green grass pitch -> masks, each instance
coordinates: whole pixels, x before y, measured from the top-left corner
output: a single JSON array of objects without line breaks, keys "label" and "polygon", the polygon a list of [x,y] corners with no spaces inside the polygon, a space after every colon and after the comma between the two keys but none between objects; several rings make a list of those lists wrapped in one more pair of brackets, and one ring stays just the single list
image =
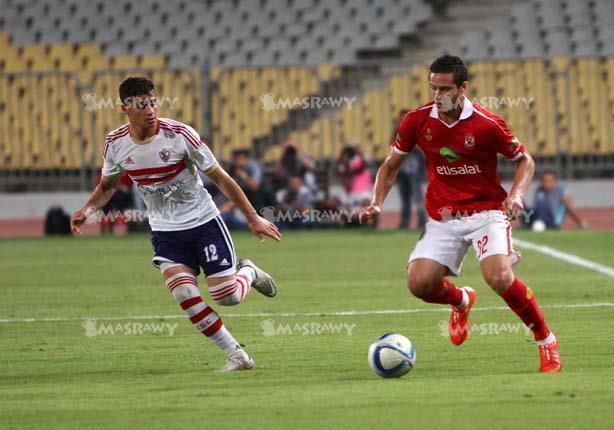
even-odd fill
[{"label": "green grass pitch", "polygon": [[[405,286],[405,262],[418,236],[414,233],[348,230],[286,233],[282,243],[258,243],[254,237],[244,233],[233,235],[239,256],[248,256],[276,277],[280,294],[271,300],[253,291],[246,303],[230,308],[213,305],[231,331],[253,356],[258,366],[255,371],[224,374],[214,372],[224,364],[224,357],[183,318],[171,318],[181,313],[150,263],[151,251],[148,236],[0,240],[0,293],[0,429],[132,428],[137,429],[201,428],[205,429],[394,428],[592,428],[610,428],[614,417],[614,308],[614,278],[527,250],[516,274],[532,287],[559,342],[564,366],[562,374],[539,375],[537,350],[523,330],[513,331],[518,319],[483,282],[472,249],[467,256],[459,283],[475,286],[479,295],[471,322],[483,328],[473,333],[462,347],[455,347],[441,333],[441,322],[448,318],[448,310],[412,299]],[[371,340],[386,332],[398,332],[412,339],[417,349],[416,368],[402,379],[386,380],[376,377],[367,366],[366,353]],[[518,237],[550,246],[607,265],[613,265],[614,233],[557,232],[540,234],[518,233]],[[83,325],[92,317],[96,326],[176,324],[174,332],[132,334],[101,332],[88,337]],[[379,311],[415,309],[410,313],[336,314],[345,311]],[[44,322],[22,322],[26,318],[59,320]],[[110,317],[146,317],[142,319],[105,320]],[[598,306],[570,307],[602,303]]]}]

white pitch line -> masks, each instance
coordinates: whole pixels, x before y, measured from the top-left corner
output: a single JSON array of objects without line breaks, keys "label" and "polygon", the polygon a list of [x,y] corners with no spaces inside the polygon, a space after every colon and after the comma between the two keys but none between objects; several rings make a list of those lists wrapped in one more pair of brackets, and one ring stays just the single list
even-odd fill
[{"label": "white pitch line", "polygon": [[539,252],[545,255],[579,266],[613,277],[614,277],[614,268],[607,266],[588,260],[576,255],[557,250],[557,249],[523,240],[514,238],[513,243],[521,247]]},{"label": "white pitch line", "polygon": [[[225,318],[253,318],[276,317],[322,317],[355,316],[386,315],[397,314],[430,313],[450,312],[449,308],[445,307],[439,307],[437,308],[419,308],[355,311],[357,310],[325,312],[301,312],[293,313],[289,312],[273,313],[266,312],[258,313],[234,313],[222,314],[221,316]],[[187,317],[181,314],[173,314],[171,315],[152,315],[132,316],[110,317],[77,317],[63,318],[59,317],[55,318],[42,318],[0,319],[0,324],[11,323],[32,323],[55,322],[86,321],[84,320],[109,321],[147,320],[168,319],[182,319]],[[549,309],[568,309],[573,308],[580,309],[606,307],[614,307],[614,303],[608,302],[597,302],[595,303],[573,304],[562,304],[544,305],[540,308]],[[508,306],[495,306],[489,307],[473,308],[473,311],[498,311],[509,310]]]}]

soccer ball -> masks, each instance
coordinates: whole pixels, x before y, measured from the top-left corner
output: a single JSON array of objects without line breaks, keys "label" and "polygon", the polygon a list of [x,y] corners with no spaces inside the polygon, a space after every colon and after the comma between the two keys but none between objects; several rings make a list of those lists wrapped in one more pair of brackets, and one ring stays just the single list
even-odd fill
[{"label": "soccer ball", "polygon": [[386,378],[397,377],[403,376],[413,368],[416,356],[416,351],[411,341],[407,338],[399,334],[389,333],[378,338],[370,345],[368,353],[368,359],[369,365],[376,375]]},{"label": "soccer ball", "polygon": [[532,226],[532,230],[535,232],[544,232],[546,229],[546,224],[541,220],[535,220]]}]

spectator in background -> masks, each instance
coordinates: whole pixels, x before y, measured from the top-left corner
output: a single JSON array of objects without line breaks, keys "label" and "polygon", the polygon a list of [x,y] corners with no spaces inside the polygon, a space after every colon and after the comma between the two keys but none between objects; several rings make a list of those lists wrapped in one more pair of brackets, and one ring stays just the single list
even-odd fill
[{"label": "spectator in background", "polygon": [[273,186],[275,190],[286,188],[288,184],[289,179],[294,176],[299,176],[302,178],[304,185],[308,187],[315,195],[318,191],[314,170],[315,166],[313,161],[299,152],[295,143],[287,139],[283,144],[283,150],[282,155],[274,170],[274,182]]},{"label": "spectator in background", "polygon": [[293,229],[310,227],[314,224],[308,218],[304,221],[303,215],[312,208],[316,200],[315,196],[309,188],[305,185],[301,176],[297,175],[289,178],[287,188],[279,190],[277,194],[278,207],[277,210],[282,212],[279,220],[284,227]]},{"label": "spectator in background", "polygon": [[581,219],[576,210],[572,204],[571,196],[566,188],[557,184],[557,177],[555,171],[546,171],[541,176],[541,183],[535,194],[534,205],[532,209],[534,212],[531,217],[531,227],[536,230],[551,229],[560,229],[563,223],[566,214],[568,213],[575,222],[579,228],[586,228],[587,224]]},{"label": "spectator in background", "polygon": [[422,152],[419,148],[415,148],[409,154],[401,166],[397,176],[397,183],[399,191],[401,204],[401,216],[399,226],[400,229],[408,228],[411,224],[412,206],[412,200],[415,204],[418,217],[417,228],[423,228],[426,222],[426,215],[424,205],[423,187],[425,179],[424,156]]},{"label": "spectator in background", "polygon": [[355,209],[369,204],[373,188],[373,183],[371,174],[366,160],[356,145],[351,144],[344,147],[337,162],[337,171],[342,180],[346,197],[344,203],[351,209]]},{"label": "spectator in background", "polygon": [[277,200],[282,211],[294,212],[298,212],[302,213],[307,210],[312,209],[316,201],[316,197],[308,187],[304,183],[302,177],[297,175],[290,177],[287,188],[278,191],[277,196]]}]

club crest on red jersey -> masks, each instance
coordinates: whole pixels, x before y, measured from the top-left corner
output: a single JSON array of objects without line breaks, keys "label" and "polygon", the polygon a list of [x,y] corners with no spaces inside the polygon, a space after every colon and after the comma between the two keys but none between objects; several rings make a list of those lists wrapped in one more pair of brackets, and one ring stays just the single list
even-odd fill
[{"label": "club crest on red jersey", "polygon": [[464,147],[467,149],[473,149],[475,146],[475,136],[472,134],[468,134],[466,135],[465,136],[464,143]]},{"label": "club crest on red jersey", "polygon": [[167,162],[169,161],[171,155],[170,150],[165,148],[166,149],[162,149],[159,153],[159,155],[162,161],[166,163]]},{"label": "club crest on red jersey", "polygon": [[431,129],[429,128],[427,128],[424,137],[426,141],[432,141],[433,137],[431,133]]}]

